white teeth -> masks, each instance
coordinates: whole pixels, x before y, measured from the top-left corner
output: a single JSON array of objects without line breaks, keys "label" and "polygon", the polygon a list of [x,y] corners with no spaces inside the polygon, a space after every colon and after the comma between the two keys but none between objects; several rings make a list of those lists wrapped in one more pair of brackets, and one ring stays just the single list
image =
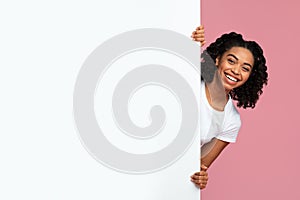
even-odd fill
[{"label": "white teeth", "polygon": [[226,74],[225,76],[232,81],[237,82],[238,80]]}]

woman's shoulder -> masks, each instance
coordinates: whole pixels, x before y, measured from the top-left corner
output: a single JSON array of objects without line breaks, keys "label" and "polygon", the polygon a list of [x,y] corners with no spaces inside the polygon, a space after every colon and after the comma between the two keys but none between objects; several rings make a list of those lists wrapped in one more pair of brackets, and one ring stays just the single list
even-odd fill
[{"label": "woman's shoulder", "polygon": [[228,99],[228,100],[227,104],[225,108],[225,111],[234,115],[239,116],[240,116],[239,112],[235,106],[233,101],[231,97]]}]

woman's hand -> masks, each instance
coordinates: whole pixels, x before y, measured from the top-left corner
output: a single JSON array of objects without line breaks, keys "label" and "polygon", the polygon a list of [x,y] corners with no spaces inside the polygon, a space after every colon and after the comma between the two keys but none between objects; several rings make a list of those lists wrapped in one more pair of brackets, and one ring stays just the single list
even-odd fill
[{"label": "woman's hand", "polygon": [[200,26],[196,28],[196,30],[192,32],[191,38],[195,41],[200,42],[201,46],[202,46],[206,43],[205,38],[204,30],[204,26],[200,25]]},{"label": "woman's hand", "polygon": [[199,172],[194,173],[191,177],[191,181],[198,187],[201,189],[204,189],[206,187],[208,180],[208,176],[207,169],[209,168],[204,165],[201,165],[201,171]]}]

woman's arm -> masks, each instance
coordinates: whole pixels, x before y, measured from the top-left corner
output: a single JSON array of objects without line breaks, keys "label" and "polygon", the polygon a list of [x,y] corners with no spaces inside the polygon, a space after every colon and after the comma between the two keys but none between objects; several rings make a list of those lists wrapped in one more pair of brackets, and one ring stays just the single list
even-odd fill
[{"label": "woman's arm", "polygon": [[225,148],[229,143],[218,139],[214,139],[214,141],[210,144],[211,146],[207,148],[203,147],[206,149],[204,151],[202,148],[201,152],[202,156],[201,157],[201,164],[205,165],[205,166],[209,167],[213,162],[220,154]]},{"label": "woman's arm", "polygon": [[201,165],[201,171],[199,172],[194,173],[191,177],[191,181],[197,186],[201,189],[203,189],[206,187],[208,180],[208,174],[207,172],[208,168],[220,154],[229,143],[218,139],[214,139],[211,143],[205,146],[204,145],[205,151],[204,153],[202,150]]}]

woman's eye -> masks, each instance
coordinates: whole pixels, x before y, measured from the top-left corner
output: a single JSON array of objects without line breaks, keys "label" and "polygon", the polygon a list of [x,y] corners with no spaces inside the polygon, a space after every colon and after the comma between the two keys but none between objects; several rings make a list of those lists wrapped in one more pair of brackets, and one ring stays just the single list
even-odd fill
[{"label": "woman's eye", "polygon": [[235,64],[234,60],[230,59],[228,59],[228,63],[231,64]]},{"label": "woman's eye", "polygon": [[246,72],[249,72],[251,70],[249,68],[245,67],[241,68]]}]

